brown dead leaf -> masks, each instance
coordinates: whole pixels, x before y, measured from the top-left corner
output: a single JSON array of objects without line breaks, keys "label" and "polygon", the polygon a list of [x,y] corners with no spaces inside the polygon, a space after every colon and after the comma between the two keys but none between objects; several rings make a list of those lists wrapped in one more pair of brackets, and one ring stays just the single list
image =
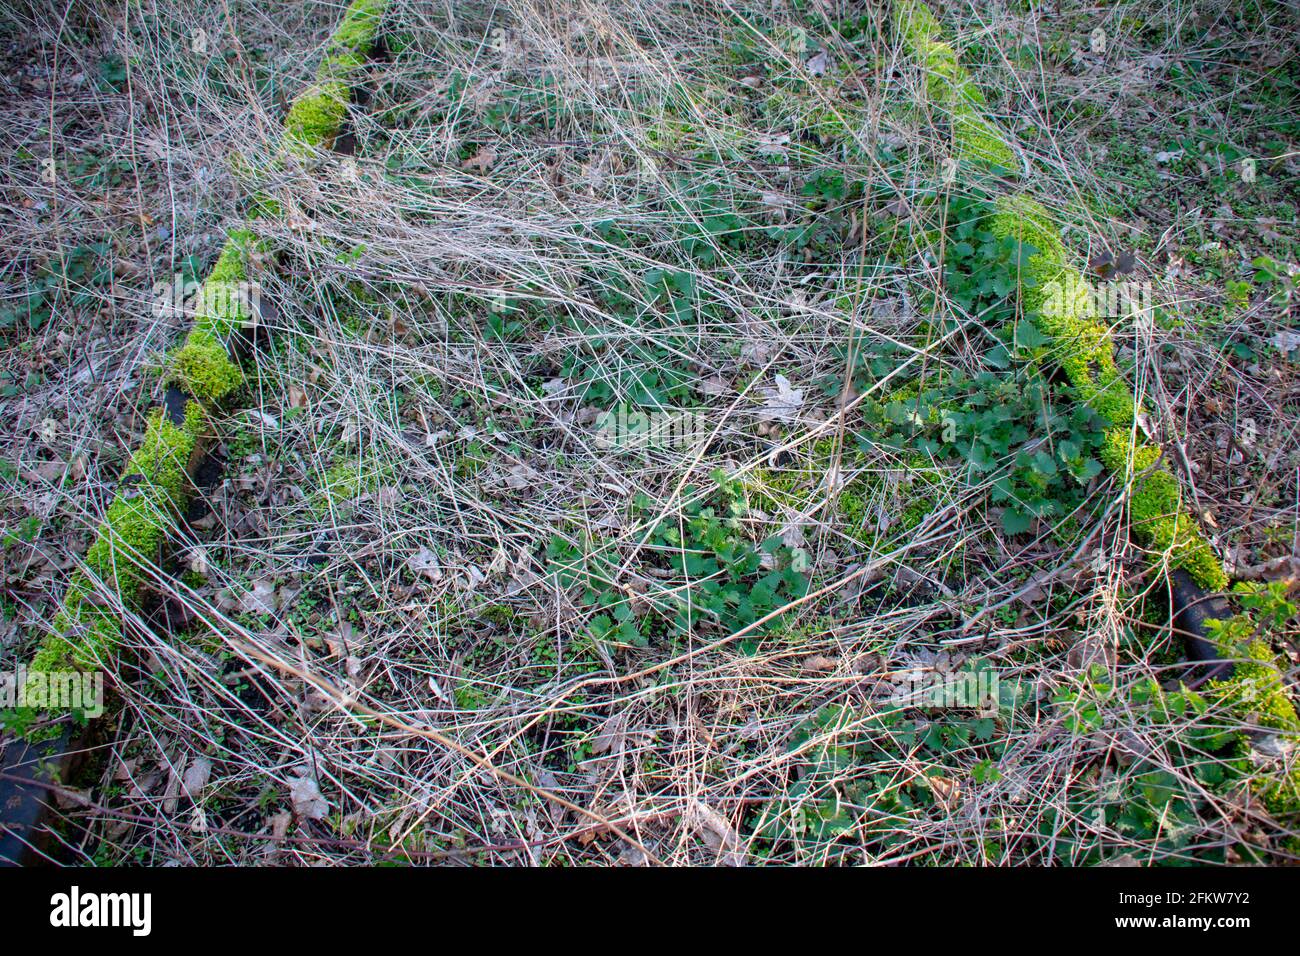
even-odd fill
[{"label": "brown dead leaf", "polygon": [[620,711],[607,718],[591,748],[593,753],[617,755],[624,751],[626,741],[628,716],[626,711]]},{"label": "brown dead leaf", "polygon": [[292,779],[290,787],[290,795],[294,810],[298,816],[312,820],[321,820],[328,814],[329,805],[323,796],[316,781],[310,777],[306,776]]},{"label": "brown dead leaf", "polygon": [[240,597],[240,608],[247,613],[258,615],[274,614],[278,607],[278,599],[274,583],[269,579],[263,578],[254,582],[251,590]]},{"label": "brown dead leaf", "polygon": [[927,778],[931,790],[940,805],[949,810],[953,809],[958,805],[961,795],[960,786],[950,779],[939,775],[932,775]]},{"label": "brown dead leaf", "polygon": [[489,147],[484,146],[475,155],[462,162],[461,168],[466,170],[475,169],[481,172],[485,172],[491,169],[497,158],[496,152]]},{"label": "brown dead leaf", "polygon": [[746,858],[739,836],[733,826],[714,809],[698,801],[694,801],[689,807],[686,816],[687,821],[710,849],[714,851],[720,864],[727,866],[745,866]]},{"label": "brown dead leaf", "polygon": [[804,660],[802,667],[806,671],[821,672],[832,671],[835,667],[835,662],[831,659],[822,655],[814,655]]},{"label": "brown dead leaf", "polygon": [[436,582],[443,577],[442,566],[437,554],[429,548],[423,546],[407,560],[407,566],[416,573],[422,575],[431,581]]},{"label": "brown dead leaf", "polygon": [[182,791],[184,795],[192,799],[197,798],[206,786],[210,778],[212,767],[212,761],[204,756],[194,760],[186,769],[182,777]]}]

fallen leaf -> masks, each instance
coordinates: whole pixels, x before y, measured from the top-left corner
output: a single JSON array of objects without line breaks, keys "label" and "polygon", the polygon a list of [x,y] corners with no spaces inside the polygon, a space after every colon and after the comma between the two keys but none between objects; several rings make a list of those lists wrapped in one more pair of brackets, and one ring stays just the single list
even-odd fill
[{"label": "fallen leaf", "polygon": [[759,339],[747,339],[741,347],[739,358],[742,363],[758,366],[766,365],[772,358],[774,347],[770,341]]},{"label": "fallen leaf", "polygon": [[190,569],[196,574],[203,576],[207,576],[210,568],[206,550],[200,545],[196,545],[185,554],[185,562]]},{"label": "fallen leaf", "polygon": [[298,816],[312,820],[321,820],[328,814],[329,805],[323,796],[316,781],[309,777],[300,777],[293,780],[290,786],[290,795],[294,810]]},{"label": "fallen leaf", "polygon": [[696,800],[690,806],[686,814],[687,820],[701,837],[705,844],[717,854],[718,862],[727,866],[744,866],[745,856],[739,836],[733,827],[714,809]]},{"label": "fallen leaf", "polygon": [[534,487],[542,477],[537,471],[526,464],[520,463],[511,467],[504,481],[507,487],[514,490],[521,490],[525,488]]},{"label": "fallen leaf", "polygon": [[241,597],[240,606],[247,613],[258,615],[273,614],[277,610],[278,600],[274,583],[269,579],[262,578],[254,582],[251,590],[247,592]]},{"label": "fallen leaf", "polygon": [[1283,353],[1289,353],[1300,348],[1300,330],[1283,330],[1275,334],[1272,340],[1273,346]]},{"label": "fallen leaf", "polygon": [[729,390],[726,380],[720,375],[714,375],[700,380],[698,387],[699,391],[703,394],[711,396],[721,396],[727,394]]},{"label": "fallen leaf", "polygon": [[948,778],[938,775],[934,775],[927,778],[931,790],[939,804],[947,809],[953,809],[960,801],[961,791],[959,786]]},{"label": "fallen leaf", "polygon": [[408,559],[407,564],[410,569],[416,573],[423,575],[432,581],[439,581],[443,576],[442,568],[437,554],[430,549],[422,546],[419,550]]},{"label": "fallen leaf", "polygon": [[474,156],[462,162],[461,168],[466,170],[473,169],[477,169],[481,172],[485,172],[489,170],[497,159],[497,155],[495,151],[489,147],[484,146]]},{"label": "fallen leaf", "polygon": [[609,753],[613,755],[621,754],[624,750],[627,736],[626,730],[628,717],[626,711],[620,711],[605,719],[600,732],[591,745],[592,752],[598,754]]},{"label": "fallen leaf", "polygon": [[212,761],[204,756],[193,761],[184,772],[182,779],[182,792],[193,800],[198,797],[206,786],[210,778],[212,767]]},{"label": "fallen leaf", "polygon": [[292,821],[292,815],[287,811],[282,811],[271,817],[271,834],[276,839],[282,839],[287,835],[289,827]]},{"label": "fallen leaf", "polygon": [[787,147],[791,139],[790,134],[763,134],[758,137],[757,153],[761,156],[784,158],[787,152]]},{"label": "fallen leaf", "polygon": [[797,420],[799,411],[804,401],[803,389],[795,389],[784,375],[778,374],[774,378],[775,386],[764,386],[760,391],[764,399],[764,407],[759,416],[762,421],[781,421],[792,422]]}]

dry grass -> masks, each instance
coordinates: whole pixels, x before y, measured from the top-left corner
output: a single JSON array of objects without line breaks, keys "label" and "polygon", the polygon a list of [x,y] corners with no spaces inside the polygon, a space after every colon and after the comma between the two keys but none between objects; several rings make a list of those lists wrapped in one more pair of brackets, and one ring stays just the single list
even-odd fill
[{"label": "dry grass", "polygon": [[[131,65],[122,89],[40,111],[35,90],[0,133],[33,153],[5,206],[43,199],[6,235],[9,289],[59,246],[106,233],[135,262],[81,314],[69,310],[6,355],[7,368],[48,353],[45,382],[5,408],[12,515],[33,501],[44,528],[32,546],[6,548],[13,656],[32,644],[157,390],[147,371],[181,326],[148,311],[151,284],[186,252],[207,253],[256,187],[283,202],[283,215],[257,224],[276,252],[252,264],[280,319],[259,340],[246,400],[216,418],[225,470],[178,533],[144,612],[125,610],[129,646],[106,666],[121,703],[90,790],[98,810],[71,810],[67,855],[115,862],[356,863],[388,857],[498,863],[1054,863],[1285,859],[1295,823],[1272,819],[1247,789],[1209,786],[1189,727],[1252,730],[1225,713],[1152,715],[1131,690],[1186,677],[1178,641],[1158,621],[1159,577],[1131,544],[1115,485],[1093,480],[1064,515],[1009,538],[988,498],[993,480],[942,458],[926,463],[875,440],[864,412],[906,380],[988,372],[993,331],[949,299],[924,249],[920,206],[833,194],[809,210],[808,182],[902,183],[905,197],[940,183],[943,119],[918,106],[922,84],[873,7],[835,12],[877,19],[857,35],[772,29],[766,8],[665,3],[456,5],[394,4],[388,58],[367,68],[368,104],[351,112],[357,153],[278,167],[271,159],[276,128],[337,10],[298,3],[273,19],[242,3],[233,23],[170,0],[146,3],[124,39],[120,9],[95,24]],[[1205,396],[1245,392],[1268,432],[1256,474],[1267,499],[1244,513],[1227,478],[1183,476],[1243,564],[1271,558],[1294,518],[1294,367],[1277,356],[1232,364],[1223,329],[1262,343],[1287,317],[1273,303],[1227,317],[1203,270],[1173,266],[1204,222],[1181,210],[1159,228],[1103,201],[1121,190],[1090,154],[1102,116],[1179,125],[1118,63],[1193,56],[1173,28],[1197,12],[1182,3],[1140,15],[1175,37],[1161,46],[1113,8],[1110,67],[1057,55],[1055,19],[992,3],[951,13],[1005,128],[1020,131],[1041,197],[1068,221],[1081,254],[1138,246],[1160,302],[1179,302],[1183,324],[1123,340],[1158,436],[1200,455]],[[689,528],[701,504],[725,509],[711,474],[727,472],[735,508],[717,517],[734,545],[783,538],[776,567],[806,568],[807,595],[777,600],[772,620],[738,628],[698,615],[687,633],[672,630],[675,602],[702,588],[653,527]],[[118,117],[98,134],[128,174],[112,215],[77,191],[33,182],[43,135],[78,107]],[[904,706],[890,698],[900,677],[976,660],[1022,694],[984,727],[976,714]],[[654,392],[701,415],[708,440],[633,456],[601,444],[597,416],[625,404],[649,405]],[[1157,775],[1195,814],[1137,825],[1120,818]],[[646,647],[599,638],[591,620],[622,604],[644,628]],[[94,45],[60,36],[47,12],[34,11],[39,43],[96,71]],[[1285,34],[1263,23],[1229,49],[1268,58]],[[585,555],[613,607],[595,608],[570,570]],[[819,230],[805,255],[765,231],[803,224]],[[847,380],[853,356],[890,357],[892,370]],[[645,277],[658,268],[688,301],[679,312]],[[183,44],[199,22],[212,49],[201,70]],[[700,227],[719,211],[744,218],[721,235]],[[1244,97],[1262,81],[1241,71],[1223,98]],[[32,431],[45,418],[60,423],[54,442]],[[1181,179],[1150,187],[1181,196]]]}]

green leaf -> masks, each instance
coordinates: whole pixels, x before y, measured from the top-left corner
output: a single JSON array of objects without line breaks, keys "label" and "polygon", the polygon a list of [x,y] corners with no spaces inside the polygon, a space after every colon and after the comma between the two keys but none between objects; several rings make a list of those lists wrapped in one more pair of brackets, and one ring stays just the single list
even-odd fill
[{"label": "green leaf", "polygon": [[1033,516],[1014,508],[1008,507],[1003,512],[1002,519],[1003,529],[1007,535],[1012,536],[1027,532],[1033,524]]}]

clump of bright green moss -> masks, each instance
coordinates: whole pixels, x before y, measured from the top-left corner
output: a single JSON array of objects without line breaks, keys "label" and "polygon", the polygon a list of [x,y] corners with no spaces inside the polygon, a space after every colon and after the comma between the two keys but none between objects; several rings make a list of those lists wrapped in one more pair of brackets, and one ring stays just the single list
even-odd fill
[{"label": "clump of bright green moss", "polygon": [[918,0],[905,0],[894,5],[895,26],[913,54],[924,64],[927,71],[926,88],[930,100],[948,110],[956,158],[960,161],[1010,172],[1018,166],[1016,155],[1003,134],[984,114],[987,105],[984,96],[961,65],[953,47],[942,40],[939,25],[926,5]]},{"label": "clump of bright green moss", "polygon": [[191,459],[207,424],[199,403],[189,402],[180,424],[169,421],[163,408],[152,413],[142,443],[129,460],[121,480],[123,488],[108,509],[96,539],[87,552],[84,570],[75,573],[52,624],[52,629],[31,661],[28,671],[45,673],[94,668],[120,643],[121,633],[114,606],[97,597],[99,589],[110,588],[129,606],[138,603],[145,568],[153,564],[175,514],[188,498],[188,476]]},{"label": "clump of bright green moss", "polygon": [[345,119],[349,97],[348,81],[351,74],[362,65],[376,35],[387,0],[354,0],[335,29],[327,45],[326,53],[317,71],[315,84],[295,99],[285,120],[285,142],[290,151],[300,153],[313,149],[328,147]]},{"label": "clump of bright green moss", "polygon": [[63,670],[87,669],[94,666],[120,639],[121,632],[119,623],[111,610],[89,600],[96,587],[85,573],[79,572],[70,584],[63,608],[54,619],[52,632],[43,643],[31,663],[28,670],[47,673]]},{"label": "clump of bright green moss", "polygon": [[1184,569],[1200,585],[1210,591],[1221,591],[1227,588],[1229,580],[1220,562],[1190,516],[1182,511],[1180,486],[1176,477],[1160,463],[1161,453],[1157,447],[1141,443],[1131,446],[1131,431],[1127,428],[1113,428],[1106,431],[1100,456],[1104,465],[1115,475],[1131,484],[1130,514],[1134,536],[1156,551],[1168,555],[1171,566]]},{"label": "clump of bright green moss", "polygon": [[200,293],[195,322],[182,347],[172,356],[170,374],[173,380],[195,398],[206,403],[219,403],[243,383],[243,375],[238,365],[230,358],[225,341],[251,319],[251,288],[247,280],[247,258],[256,240],[254,234],[246,229],[231,232]]},{"label": "clump of bright green moss", "polygon": [[1115,363],[1108,329],[1099,319],[1085,279],[1069,266],[1066,251],[1045,207],[1023,196],[999,197],[989,228],[998,239],[1010,236],[1034,249],[1022,278],[1022,293],[1026,307],[1036,313],[1041,331],[1052,339],[1052,358],[1059,363],[1079,399],[1086,402],[1115,427],[1125,426],[1133,421],[1135,400]]},{"label": "clump of bright green moss", "polygon": [[235,283],[246,279],[246,257],[256,237],[251,231],[242,229],[230,231],[220,254],[209,273],[208,281],[222,283]]},{"label": "clump of bright green moss", "polygon": [[249,287],[247,279],[247,259],[257,239],[250,230],[234,230],[230,234],[218,258],[203,285],[196,308],[195,328],[203,330],[219,338],[226,338],[241,327],[250,317]]},{"label": "clump of bright green moss", "polygon": [[349,93],[345,83],[335,80],[328,80],[305,91],[295,99],[285,120],[285,142],[292,149],[298,151],[308,148],[326,148],[332,141],[345,117]]},{"label": "clump of bright green moss", "polygon": [[207,424],[201,406],[195,401],[186,405],[184,421],[177,425],[167,419],[164,409],[156,409],[151,415],[144,439],[127,464],[121,480],[124,487],[109,507],[99,534],[87,553],[86,562],[89,571],[100,580],[113,583],[124,601],[135,603],[143,567],[152,563],[174,515],[188,499],[190,463]]},{"label": "clump of bright green moss", "polygon": [[193,329],[188,335],[185,343],[172,357],[172,367],[175,380],[188,394],[201,401],[214,403],[220,401],[243,384],[243,374],[238,365],[232,361],[225,346],[208,333],[199,329]]},{"label": "clump of bright green moss", "polygon": [[350,55],[360,57],[367,53],[377,33],[383,13],[389,0],[353,0],[332,33],[327,50],[327,56]]}]

